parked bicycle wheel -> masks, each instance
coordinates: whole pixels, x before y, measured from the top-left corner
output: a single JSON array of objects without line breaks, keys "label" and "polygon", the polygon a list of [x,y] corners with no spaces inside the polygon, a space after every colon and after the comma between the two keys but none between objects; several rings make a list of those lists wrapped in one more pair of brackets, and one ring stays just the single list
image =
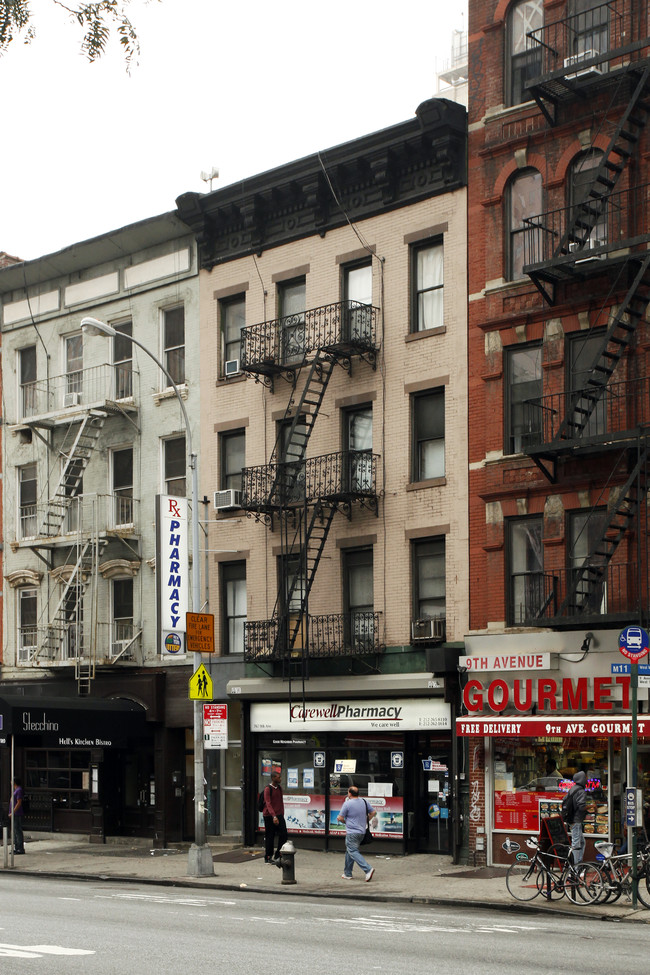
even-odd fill
[{"label": "parked bicycle wheel", "polygon": [[603,880],[603,890],[598,903],[615,903],[621,896],[623,888],[620,879],[616,874],[611,865],[605,862],[601,868],[601,872]]},{"label": "parked bicycle wheel", "polygon": [[584,903],[596,903],[603,894],[604,884],[602,874],[599,866],[593,863],[583,862],[576,867],[575,871],[579,879],[577,887],[577,895]]},{"label": "parked bicycle wheel", "polygon": [[534,899],[540,891],[540,885],[544,879],[545,872],[535,860],[530,862],[514,862],[509,868],[506,874],[506,885],[508,890],[515,899],[522,901],[528,901]]},{"label": "parked bicycle wheel", "polygon": [[650,909],[650,874],[647,867],[644,866],[640,868],[640,876],[638,877],[637,890],[637,896],[639,901],[645,908]]}]

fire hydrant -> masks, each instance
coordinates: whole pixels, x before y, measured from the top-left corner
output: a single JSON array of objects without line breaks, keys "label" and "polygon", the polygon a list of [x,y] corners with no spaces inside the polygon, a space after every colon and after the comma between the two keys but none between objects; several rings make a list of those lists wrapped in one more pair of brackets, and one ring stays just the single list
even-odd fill
[{"label": "fire hydrant", "polygon": [[281,847],[279,859],[275,861],[276,865],[282,870],[282,879],[281,884],[288,885],[296,884],[295,873],[295,856],[296,850],[290,838]]}]

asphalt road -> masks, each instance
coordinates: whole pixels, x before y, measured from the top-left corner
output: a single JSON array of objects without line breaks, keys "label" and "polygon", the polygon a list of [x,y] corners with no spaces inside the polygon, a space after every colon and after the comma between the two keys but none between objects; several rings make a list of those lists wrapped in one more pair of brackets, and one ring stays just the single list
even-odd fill
[{"label": "asphalt road", "polygon": [[362,901],[255,895],[242,892],[227,897],[223,892],[91,881],[73,882],[0,874],[0,972],[4,975],[168,975],[204,971],[226,975],[247,975],[258,972],[270,975],[308,975],[320,971],[329,975],[340,970],[353,975],[429,975],[438,968],[459,975],[552,975],[570,970],[571,975],[613,975],[647,971],[650,942],[650,925],[618,923],[553,915],[424,906],[382,905]]}]

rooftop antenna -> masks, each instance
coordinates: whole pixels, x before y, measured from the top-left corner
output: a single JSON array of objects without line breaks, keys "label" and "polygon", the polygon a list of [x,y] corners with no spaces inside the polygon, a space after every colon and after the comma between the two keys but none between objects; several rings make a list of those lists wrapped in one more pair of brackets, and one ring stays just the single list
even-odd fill
[{"label": "rooftop antenna", "polygon": [[217,167],[213,167],[209,172],[205,171],[201,171],[200,177],[204,182],[209,183],[209,192],[212,192],[212,184],[213,180],[219,177],[219,171]]}]

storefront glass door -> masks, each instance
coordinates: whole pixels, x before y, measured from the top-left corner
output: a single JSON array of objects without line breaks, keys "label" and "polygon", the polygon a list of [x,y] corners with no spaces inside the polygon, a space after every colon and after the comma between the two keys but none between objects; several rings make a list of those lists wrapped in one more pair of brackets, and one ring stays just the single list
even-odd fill
[{"label": "storefront glass door", "polygon": [[451,798],[451,754],[449,740],[439,740],[436,736],[423,735],[418,737],[416,780],[415,834],[417,838],[417,852],[450,853],[452,839]]}]

